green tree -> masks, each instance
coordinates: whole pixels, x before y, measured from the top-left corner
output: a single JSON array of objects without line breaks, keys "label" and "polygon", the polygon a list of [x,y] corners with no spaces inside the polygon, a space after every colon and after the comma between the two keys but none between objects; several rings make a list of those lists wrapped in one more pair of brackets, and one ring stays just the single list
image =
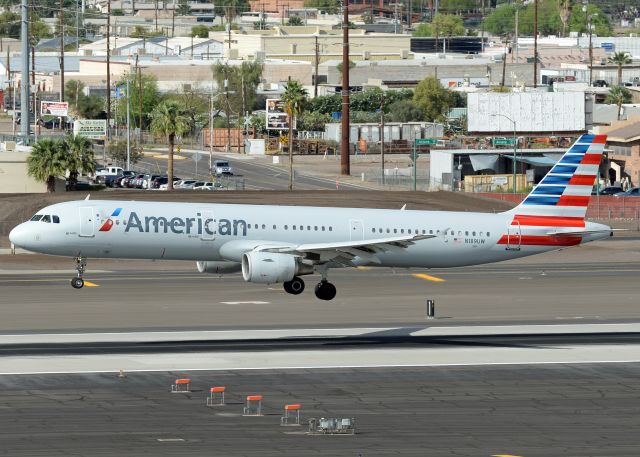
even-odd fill
[{"label": "green tree", "polygon": [[301,18],[297,16],[293,16],[288,18],[287,25],[290,26],[300,26],[304,25],[303,22],[302,18]]},{"label": "green tree", "polygon": [[496,36],[504,36],[515,31],[515,14],[516,6],[509,4],[504,4],[499,6],[490,14],[484,19],[484,29]]},{"label": "green tree", "polygon": [[256,89],[262,78],[263,66],[260,62],[250,61],[246,61],[239,65],[232,65],[225,63],[216,63],[212,67],[213,76],[218,88],[225,88],[224,80],[228,81],[228,107],[227,104],[227,97],[217,97],[215,103],[217,108],[227,112],[237,113],[242,116],[245,111],[251,111],[255,108],[256,94]]},{"label": "green tree", "polygon": [[290,81],[285,86],[285,90],[281,97],[285,111],[287,114],[289,127],[288,134],[289,164],[289,190],[293,190],[293,124],[295,117],[301,113],[305,108],[307,104],[307,91],[298,81]]},{"label": "green tree", "polygon": [[411,100],[402,100],[393,103],[389,108],[391,120],[395,122],[409,122],[422,121],[424,118],[424,111]]},{"label": "green tree", "polygon": [[92,142],[88,139],[80,135],[67,135],[62,143],[65,150],[67,160],[66,167],[69,171],[68,186],[67,190],[75,190],[76,188],[79,173],[86,174],[95,172],[95,166],[93,146]]},{"label": "green tree", "polygon": [[419,23],[415,28],[412,33],[412,36],[417,37],[431,37],[435,36],[435,32],[434,29],[430,23],[426,23],[422,22],[424,23]]},{"label": "green tree", "polygon": [[191,32],[191,37],[206,38],[208,38],[210,29],[211,28],[205,25],[196,25],[192,27]]},{"label": "green tree", "polygon": [[[127,160],[127,141],[111,141],[108,146],[108,155],[118,164],[126,166]],[[144,155],[140,146],[134,142],[130,144],[129,157],[129,162],[133,164],[137,163]]]},{"label": "green tree", "polygon": [[64,148],[62,140],[47,138],[39,140],[33,147],[32,151],[27,160],[27,169],[28,175],[33,177],[38,181],[47,183],[47,192],[55,192],[55,179],[60,176],[64,176],[67,168],[67,154]]},{"label": "green tree", "polygon": [[85,119],[103,119],[106,117],[105,110],[106,112],[105,100],[101,97],[94,95],[88,96],[84,94],[84,84],[77,80],[68,80],[65,85],[65,99],[69,104],[70,112],[77,117]]},{"label": "green tree", "polygon": [[21,29],[20,17],[19,15],[9,11],[6,11],[0,14],[0,36],[5,37],[15,38],[19,38]]},{"label": "green tree", "polygon": [[609,57],[608,62],[617,66],[618,85],[622,85],[622,74],[623,66],[631,64],[632,60],[628,53],[624,52],[615,52],[612,57]]},{"label": "green tree", "polygon": [[187,16],[191,14],[191,8],[188,4],[187,0],[180,0],[177,8],[176,9],[176,15],[181,16]]},{"label": "green tree", "polygon": [[162,35],[162,31],[152,31],[145,27],[140,25],[136,25],[129,35],[132,38],[150,38],[157,37]]},{"label": "green tree", "polygon": [[298,115],[297,126],[298,130],[307,131],[324,131],[326,124],[332,122],[330,115],[322,113],[315,111],[306,111]]},{"label": "green tree", "polygon": [[[162,97],[158,90],[157,79],[152,75],[143,74],[141,78],[142,80],[142,91],[140,91],[140,84],[138,76],[133,72],[128,73],[124,73],[120,79],[118,86],[123,89],[126,88],[127,80],[129,81],[129,94],[125,94],[112,109],[119,123],[126,123],[126,112],[127,102],[129,102],[131,119],[131,124],[144,129],[149,123],[149,115],[161,101]],[[142,125],[140,125],[140,97],[142,97]]]},{"label": "green tree", "polygon": [[601,9],[597,5],[589,4],[588,11],[585,11],[585,7],[579,4],[574,4],[570,14],[569,27],[572,32],[588,33],[589,23],[589,17],[591,18],[592,32],[599,36],[611,36],[613,33],[613,28],[607,15],[603,13]]},{"label": "green tree", "polygon": [[478,2],[475,0],[442,0],[439,7],[439,10],[444,11],[451,12],[455,13],[468,12],[475,10],[478,6]]},{"label": "green tree", "polygon": [[173,190],[174,161],[173,156],[176,136],[181,136],[190,132],[192,128],[189,122],[189,117],[185,115],[179,104],[173,100],[168,100],[159,104],[150,114],[151,120],[151,130],[154,134],[162,136],[166,138],[168,142],[168,162],[167,166],[168,182],[168,190]]},{"label": "green tree", "polygon": [[622,86],[615,86],[609,89],[606,99],[606,103],[611,104],[615,104],[617,107],[617,119],[621,120],[622,105],[626,103],[630,103],[632,100],[632,95],[630,91],[626,88]]},{"label": "green tree", "polygon": [[202,91],[195,88],[185,89],[176,94],[169,95],[167,99],[175,100],[181,107],[184,113],[189,119],[190,124],[197,130],[201,129],[208,124],[209,120],[210,96]]},{"label": "green tree", "polygon": [[[341,62],[337,64],[336,68],[337,70],[340,74],[342,80],[343,67],[343,63]],[[356,65],[353,61],[349,60],[349,69],[351,69],[355,67]]]},{"label": "green tree", "polygon": [[438,80],[434,77],[430,76],[421,81],[417,86],[414,95],[413,101],[423,112],[426,121],[440,121],[444,120],[452,105],[452,101],[451,92],[447,89],[443,88]]},{"label": "green tree", "polygon": [[460,36],[464,34],[464,28],[462,20],[460,16],[447,14],[436,14],[432,22],[432,26],[437,36],[451,37],[454,36]]}]

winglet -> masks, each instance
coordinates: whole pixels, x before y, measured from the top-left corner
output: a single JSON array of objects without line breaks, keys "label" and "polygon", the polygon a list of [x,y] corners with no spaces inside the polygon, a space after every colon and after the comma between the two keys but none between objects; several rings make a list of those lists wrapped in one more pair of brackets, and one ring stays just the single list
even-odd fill
[{"label": "winglet", "polygon": [[400,210],[403,211],[405,210],[407,205],[405,203],[401,208]]},{"label": "winglet", "polygon": [[86,199],[85,197],[85,201],[86,201],[90,200],[90,194],[87,194]]}]

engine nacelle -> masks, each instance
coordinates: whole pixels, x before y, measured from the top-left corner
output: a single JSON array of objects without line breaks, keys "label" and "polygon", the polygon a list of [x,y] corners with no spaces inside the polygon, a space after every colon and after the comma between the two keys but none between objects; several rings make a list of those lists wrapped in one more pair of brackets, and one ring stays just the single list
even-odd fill
[{"label": "engine nacelle", "polygon": [[242,270],[241,264],[237,262],[221,261],[197,261],[197,268],[200,273],[219,274],[225,274],[234,273],[238,272]]},{"label": "engine nacelle", "polygon": [[313,266],[302,264],[297,257],[287,254],[253,251],[243,254],[242,259],[242,271],[244,280],[250,282],[267,284],[280,283],[289,281],[295,276],[313,273]]}]

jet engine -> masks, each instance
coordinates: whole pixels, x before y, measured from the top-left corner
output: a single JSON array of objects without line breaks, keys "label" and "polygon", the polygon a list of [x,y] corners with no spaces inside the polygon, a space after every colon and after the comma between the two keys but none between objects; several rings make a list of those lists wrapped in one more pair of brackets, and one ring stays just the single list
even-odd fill
[{"label": "jet engine", "polygon": [[242,270],[241,264],[237,262],[223,261],[197,261],[197,268],[200,273],[221,274],[225,274],[234,273],[238,272]]},{"label": "jet engine", "polygon": [[254,251],[243,253],[242,262],[242,271],[244,280],[248,282],[261,283],[265,284],[280,283],[291,281],[295,276],[313,273],[313,267],[300,262],[299,258],[289,254]]}]

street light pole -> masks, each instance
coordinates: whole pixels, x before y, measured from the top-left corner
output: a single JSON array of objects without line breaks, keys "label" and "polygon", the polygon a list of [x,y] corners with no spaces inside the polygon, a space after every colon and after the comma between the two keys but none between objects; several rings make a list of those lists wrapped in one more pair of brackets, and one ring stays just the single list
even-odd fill
[{"label": "street light pole", "polygon": [[512,119],[508,116],[503,114],[493,114],[492,117],[503,117],[510,121],[513,125],[513,183],[513,194],[516,194],[516,169],[517,149],[516,126],[516,121]]}]

